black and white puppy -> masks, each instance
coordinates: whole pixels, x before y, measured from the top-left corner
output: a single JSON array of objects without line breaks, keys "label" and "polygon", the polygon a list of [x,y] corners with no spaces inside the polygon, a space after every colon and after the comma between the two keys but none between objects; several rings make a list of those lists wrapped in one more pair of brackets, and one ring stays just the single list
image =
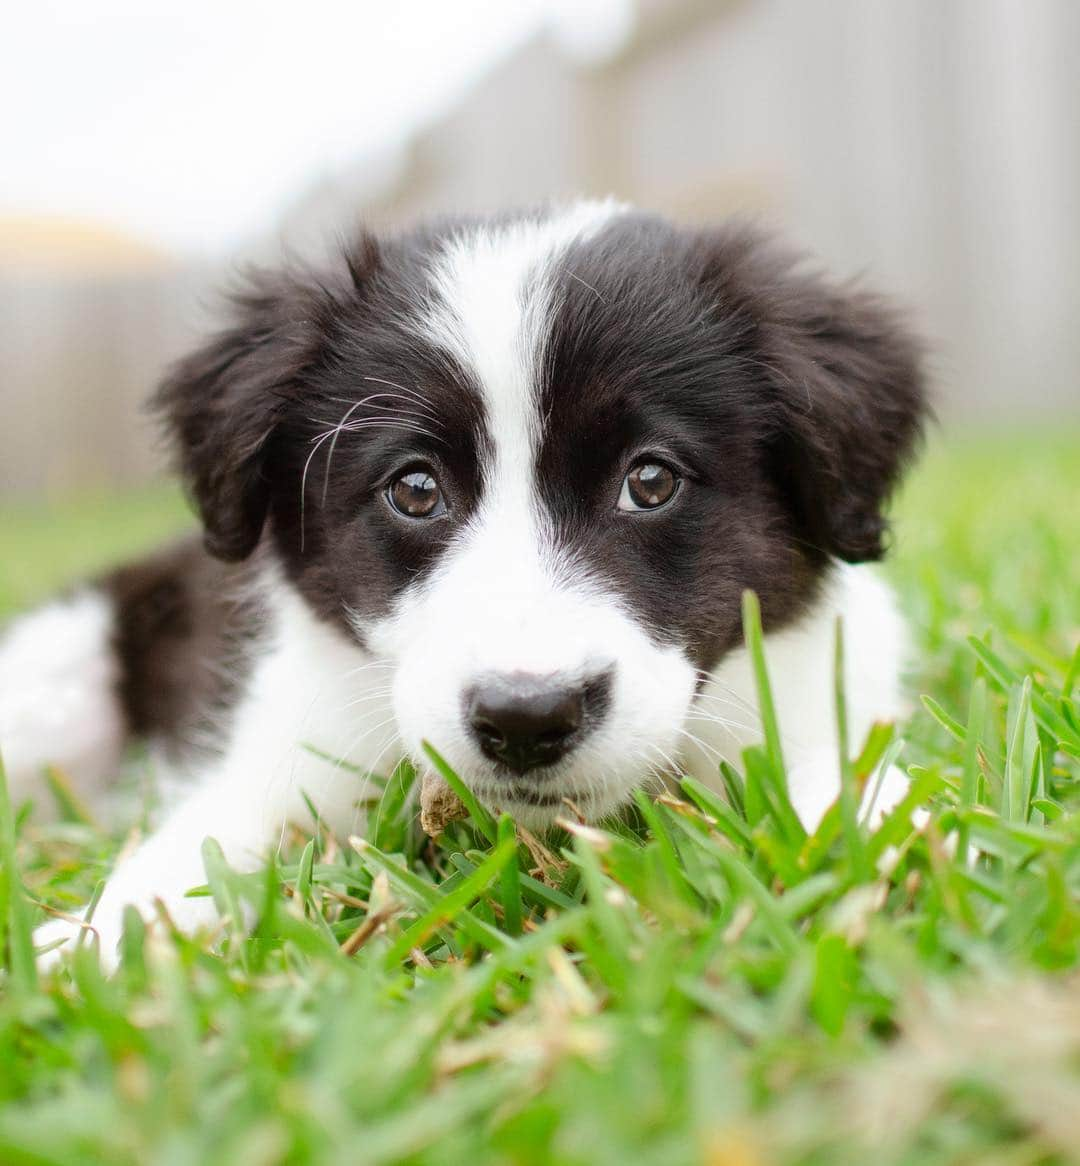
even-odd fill
[{"label": "black and white puppy", "polygon": [[[260,277],[238,300],[232,325],[174,369],[157,397],[206,532],[202,545],[180,544],[14,623],[0,643],[0,740],[16,799],[40,794],[43,765],[60,764],[87,798],[104,788],[130,735],[196,749],[190,785],[156,832],[115,869],[92,920],[109,959],[128,903],[148,912],[157,897],[184,928],[207,920],[208,900],[183,897],[203,877],[199,843],[212,834],[238,868],[258,865],[290,819],[307,820],[306,794],[330,828],[347,833],[367,792],[355,771],[386,772],[404,755],[425,766],[422,742],[431,741],[484,802],[541,827],[572,801],[592,818],[616,809],[649,776],[681,769],[715,785],[719,758],[735,759],[759,735],[755,693],[742,635],[739,598],[748,587],[759,595],[794,804],[812,823],[839,789],[832,678],[835,617],[845,619],[851,738],[899,712],[904,631],[889,591],[861,562],[883,555],[883,504],[916,440],[925,406],[917,345],[881,300],[803,272],[790,256],[745,226],[686,230],[606,201],[556,211],[435,225],[393,238],[359,237],[334,270]],[[63,919],[41,929],[42,943],[78,929]]]}]

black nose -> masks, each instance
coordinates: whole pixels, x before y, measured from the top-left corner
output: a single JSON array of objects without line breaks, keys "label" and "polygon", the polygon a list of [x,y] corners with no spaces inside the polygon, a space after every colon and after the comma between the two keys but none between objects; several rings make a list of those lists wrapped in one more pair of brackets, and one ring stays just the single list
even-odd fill
[{"label": "black nose", "polygon": [[606,676],[586,684],[569,685],[528,674],[508,674],[485,678],[466,694],[466,716],[479,747],[485,755],[519,772],[554,763],[575,745],[606,699],[610,678]]}]

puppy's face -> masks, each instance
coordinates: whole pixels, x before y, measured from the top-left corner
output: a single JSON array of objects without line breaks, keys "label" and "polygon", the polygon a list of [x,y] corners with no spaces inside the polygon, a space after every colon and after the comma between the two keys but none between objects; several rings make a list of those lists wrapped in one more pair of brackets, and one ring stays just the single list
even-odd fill
[{"label": "puppy's face", "polygon": [[240,326],[180,367],[162,392],[215,553],[238,559],[253,550],[266,519],[285,570],[312,607],[391,665],[393,711],[402,740],[417,760],[429,740],[484,800],[533,822],[546,820],[568,796],[592,817],[612,810],[649,771],[672,763],[699,679],[740,639],[740,596],[748,586],[761,596],[766,627],[780,627],[804,609],[829,558],[868,559],[880,554],[881,503],[916,432],[921,397],[912,346],[881,306],[807,279],[748,232],[691,233],[602,204],[584,204],[562,214],[462,226],[353,250],[346,282],[294,277],[248,296]]}]

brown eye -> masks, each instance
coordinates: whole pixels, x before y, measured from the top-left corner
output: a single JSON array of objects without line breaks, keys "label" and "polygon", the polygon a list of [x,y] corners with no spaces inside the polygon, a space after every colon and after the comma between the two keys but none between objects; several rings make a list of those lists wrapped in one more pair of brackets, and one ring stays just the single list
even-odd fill
[{"label": "brown eye", "polygon": [[390,484],[387,493],[388,500],[394,509],[404,516],[417,519],[436,517],[444,513],[446,508],[438,482],[428,470],[418,469],[402,474]]},{"label": "brown eye", "polygon": [[617,507],[625,511],[640,511],[657,509],[671,500],[679,489],[680,478],[667,466],[657,462],[642,462],[633,467],[624,480]]}]

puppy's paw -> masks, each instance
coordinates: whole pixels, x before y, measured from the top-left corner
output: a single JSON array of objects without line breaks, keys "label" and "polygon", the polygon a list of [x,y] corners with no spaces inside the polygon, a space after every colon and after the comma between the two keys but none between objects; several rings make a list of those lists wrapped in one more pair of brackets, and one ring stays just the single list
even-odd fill
[{"label": "puppy's paw", "polygon": [[40,925],[33,934],[37,966],[42,970],[48,970],[57,966],[75,950],[76,946],[93,942],[95,938],[95,929],[85,923],[77,916],[70,917],[56,917]]},{"label": "puppy's paw", "polygon": [[[790,799],[806,830],[813,832],[840,793],[839,769],[834,754],[829,750],[803,759],[790,768],[788,777]],[[859,818],[871,831],[876,830],[909,791],[910,779],[898,768],[892,765],[880,778],[876,776],[868,782],[859,810]],[[924,810],[916,810],[912,815],[912,823],[918,827],[924,823],[927,816]]]},{"label": "puppy's paw", "polygon": [[123,902],[110,902],[107,892],[99,902],[90,921],[86,922],[81,915],[54,918],[40,925],[34,932],[34,944],[37,952],[36,961],[39,968],[45,970],[57,966],[80,946],[96,946],[101,967],[107,972],[113,972],[119,963],[118,949],[123,931]]}]

